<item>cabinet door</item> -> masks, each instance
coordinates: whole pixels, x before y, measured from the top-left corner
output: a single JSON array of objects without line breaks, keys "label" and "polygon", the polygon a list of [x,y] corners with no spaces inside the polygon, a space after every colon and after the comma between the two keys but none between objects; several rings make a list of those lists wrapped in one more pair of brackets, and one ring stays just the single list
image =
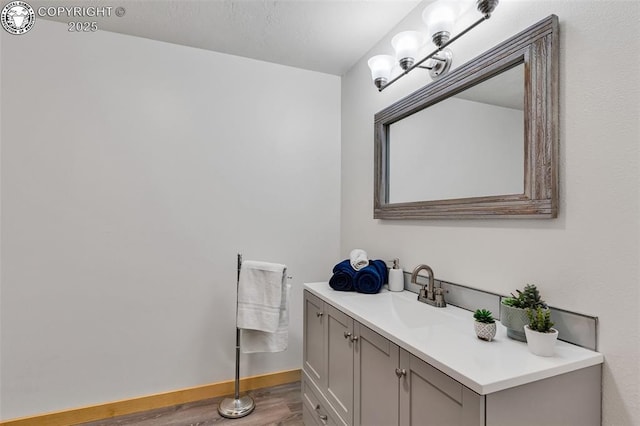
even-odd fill
[{"label": "cabinet door", "polygon": [[484,426],[484,405],[482,397],[437,369],[405,351],[401,349],[400,358],[400,367],[406,370],[406,375],[401,382],[400,401],[400,424],[404,426],[412,425],[429,426]]},{"label": "cabinet door", "polygon": [[324,334],[323,330],[325,321],[324,302],[320,299],[307,291],[304,291],[304,328],[303,351],[303,367],[311,379],[321,388],[326,387],[326,363],[324,345]]},{"label": "cabinet door", "polygon": [[400,370],[396,373],[399,363],[399,350],[398,346],[366,327],[356,322],[355,327],[355,333],[358,338],[355,348],[354,369],[354,425],[373,426],[386,426],[397,425],[399,420],[399,379]]},{"label": "cabinet door", "polygon": [[326,325],[325,329],[327,345],[326,349],[327,364],[326,362],[327,372],[326,397],[338,415],[348,424],[352,424],[353,418],[353,348],[357,341],[354,336],[353,321],[350,317],[328,304],[325,304],[325,317]]}]

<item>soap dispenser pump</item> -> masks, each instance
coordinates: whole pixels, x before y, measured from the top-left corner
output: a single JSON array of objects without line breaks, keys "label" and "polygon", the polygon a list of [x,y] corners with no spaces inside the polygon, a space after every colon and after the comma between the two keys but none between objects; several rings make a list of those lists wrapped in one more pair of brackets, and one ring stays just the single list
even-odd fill
[{"label": "soap dispenser pump", "polygon": [[403,270],[399,268],[399,260],[397,257],[393,262],[393,267],[389,270],[389,274],[388,285],[390,291],[394,291],[398,292],[404,290],[404,279]]}]

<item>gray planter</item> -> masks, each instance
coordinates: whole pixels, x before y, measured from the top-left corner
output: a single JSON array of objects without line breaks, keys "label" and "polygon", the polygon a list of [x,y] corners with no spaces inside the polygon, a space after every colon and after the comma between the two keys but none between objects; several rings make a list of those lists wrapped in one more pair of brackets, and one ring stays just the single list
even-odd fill
[{"label": "gray planter", "polygon": [[525,309],[508,306],[501,303],[500,306],[500,321],[507,329],[507,336],[515,340],[526,342],[526,337],[524,329],[525,325],[529,324],[529,322]]}]

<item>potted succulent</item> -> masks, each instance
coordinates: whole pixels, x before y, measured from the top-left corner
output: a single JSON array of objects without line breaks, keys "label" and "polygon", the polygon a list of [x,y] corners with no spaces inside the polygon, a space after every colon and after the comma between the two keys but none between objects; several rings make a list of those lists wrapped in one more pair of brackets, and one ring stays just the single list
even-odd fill
[{"label": "potted succulent", "polygon": [[496,324],[491,311],[484,309],[477,309],[474,314],[474,327],[477,337],[482,340],[488,341],[492,341],[495,336],[496,332]]},{"label": "potted succulent", "polygon": [[542,300],[539,292],[535,285],[527,284],[523,291],[516,290],[517,295],[511,293],[511,297],[506,297],[501,300],[501,311],[500,318],[501,322],[507,329],[507,337],[521,341],[526,341],[526,336],[524,332],[524,326],[529,323],[526,311],[527,308],[532,309],[542,308],[543,309],[548,309],[546,303]]},{"label": "potted succulent", "polygon": [[526,309],[527,315],[529,320],[529,324],[525,325],[525,331],[527,339],[528,348],[533,354],[541,356],[553,356],[555,343],[558,336],[558,331],[551,327],[555,324],[551,321],[551,313],[549,309],[544,309],[539,307],[535,309]]}]

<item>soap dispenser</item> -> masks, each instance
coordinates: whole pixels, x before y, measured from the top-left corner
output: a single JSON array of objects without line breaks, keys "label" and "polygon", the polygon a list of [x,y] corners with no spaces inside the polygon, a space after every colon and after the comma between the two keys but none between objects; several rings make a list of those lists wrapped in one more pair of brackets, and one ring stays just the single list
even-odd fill
[{"label": "soap dispenser", "polygon": [[389,270],[389,274],[388,285],[390,291],[404,291],[404,279],[403,270],[399,268],[399,259],[395,258],[393,262],[393,267]]}]

